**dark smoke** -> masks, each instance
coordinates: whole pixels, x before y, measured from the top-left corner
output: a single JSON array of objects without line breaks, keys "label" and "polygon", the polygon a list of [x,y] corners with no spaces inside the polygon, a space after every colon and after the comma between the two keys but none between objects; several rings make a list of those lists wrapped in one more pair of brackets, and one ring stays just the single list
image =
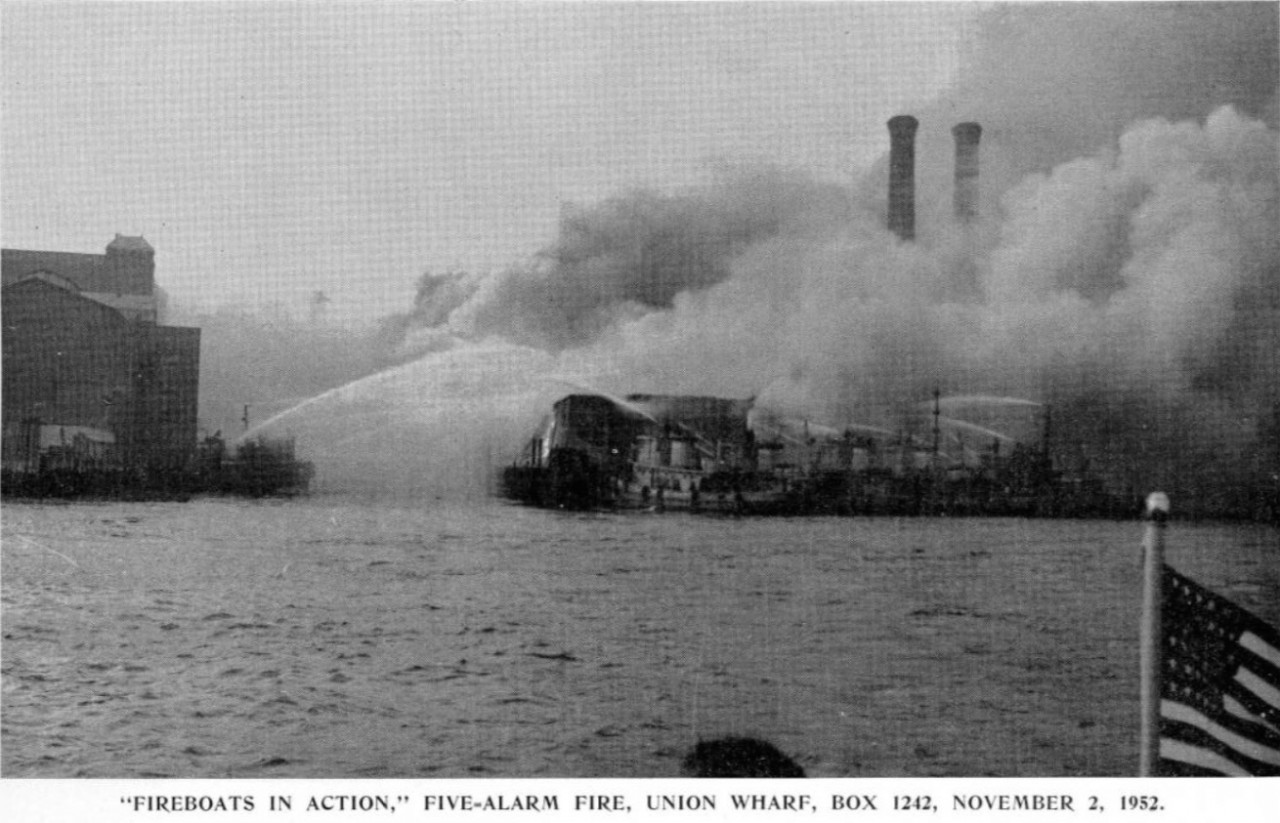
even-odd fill
[{"label": "dark smoke", "polygon": [[477,276],[467,273],[425,274],[420,280],[412,312],[389,320],[388,330],[402,334],[412,346],[432,337],[414,331],[441,330],[472,339],[496,336],[518,343],[557,351],[589,344],[610,328],[650,312],[671,309],[679,294],[708,288],[731,277],[733,261],[740,253],[777,236],[822,236],[836,229],[848,211],[847,194],[836,186],[818,184],[798,172],[769,168],[751,169],[723,166],[712,169],[709,183],[676,193],[638,191],[590,206],[565,206],[557,240],[527,265],[514,266],[493,276]]}]

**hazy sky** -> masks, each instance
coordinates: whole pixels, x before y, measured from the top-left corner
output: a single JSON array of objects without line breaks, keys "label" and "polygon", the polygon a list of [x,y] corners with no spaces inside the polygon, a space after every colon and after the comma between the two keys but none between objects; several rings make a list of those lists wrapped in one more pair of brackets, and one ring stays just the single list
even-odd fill
[{"label": "hazy sky", "polygon": [[7,247],[100,253],[115,233],[144,234],[157,250],[157,279],[181,306],[206,309],[225,303],[263,306],[276,302],[301,315],[313,289],[328,293],[334,318],[369,319],[409,306],[418,274],[427,269],[487,270],[526,260],[552,238],[562,201],[592,202],[637,186],[672,187],[697,182],[711,160],[764,160],[807,170],[823,179],[846,182],[886,147],[884,120],[906,107],[931,99],[949,83],[973,26],[974,3],[384,4],[31,4],[3,3],[3,243]]}]

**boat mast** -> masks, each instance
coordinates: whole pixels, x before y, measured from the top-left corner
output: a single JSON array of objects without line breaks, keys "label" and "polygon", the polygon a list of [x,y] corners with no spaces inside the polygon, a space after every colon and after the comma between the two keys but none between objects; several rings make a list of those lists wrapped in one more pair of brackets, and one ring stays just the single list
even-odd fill
[{"label": "boat mast", "polygon": [[933,466],[937,469],[940,450],[940,388],[935,386],[933,393],[934,400],[933,417],[933,427],[932,431],[933,441],[932,449],[933,453]]}]

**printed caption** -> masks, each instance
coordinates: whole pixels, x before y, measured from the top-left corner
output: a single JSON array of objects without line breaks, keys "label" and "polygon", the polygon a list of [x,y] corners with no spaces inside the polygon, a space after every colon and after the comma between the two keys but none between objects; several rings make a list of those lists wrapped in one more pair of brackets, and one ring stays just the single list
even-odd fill
[{"label": "printed caption", "polygon": [[706,793],[638,794],[481,794],[287,794],[169,795],[141,794],[122,796],[119,802],[129,811],[140,814],[193,813],[263,815],[284,812],[395,814],[399,813],[438,818],[477,812],[509,812],[536,815],[545,813],[628,814],[638,810],[646,814],[720,812],[792,814],[822,812],[834,817],[883,814],[916,816],[941,813],[961,817],[977,812],[1063,813],[1089,815],[1138,812],[1164,812],[1166,807],[1158,795],[1119,794],[1111,797],[1062,793],[965,793],[931,794],[710,792]]}]

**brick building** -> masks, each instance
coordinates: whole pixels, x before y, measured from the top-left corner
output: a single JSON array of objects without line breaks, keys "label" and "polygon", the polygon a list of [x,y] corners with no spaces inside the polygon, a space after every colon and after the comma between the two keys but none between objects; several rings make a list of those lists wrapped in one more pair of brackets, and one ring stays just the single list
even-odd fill
[{"label": "brick building", "polygon": [[123,470],[151,474],[182,469],[190,463],[196,444],[200,330],[160,325],[162,301],[154,283],[154,251],[143,238],[117,236],[102,255],[3,249],[2,256],[3,289],[0,293],[0,316],[3,322],[3,467],[8,473],[29,474],[44,469]]}]

